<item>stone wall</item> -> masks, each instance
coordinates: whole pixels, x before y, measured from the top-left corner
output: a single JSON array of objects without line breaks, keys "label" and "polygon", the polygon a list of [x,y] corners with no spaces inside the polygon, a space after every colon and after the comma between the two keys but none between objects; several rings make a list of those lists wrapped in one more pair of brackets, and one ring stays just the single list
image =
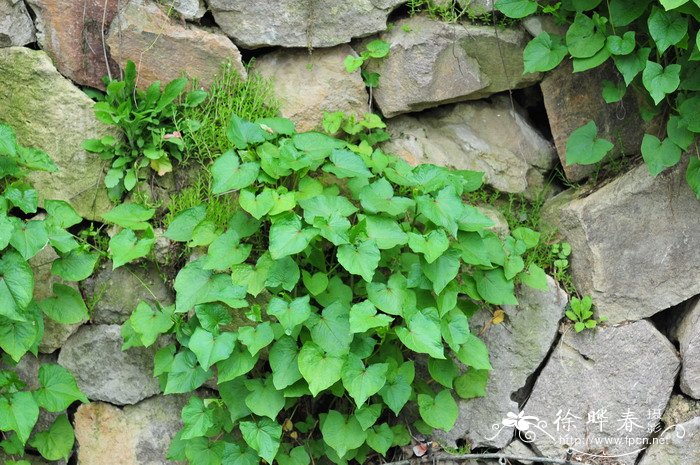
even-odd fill
[{"label": "stone wall", "polygon": [[[593,118],[606,136],[623,134],[627,154],[638,145],[643,127],[628,101],[625,119],[601,99],[601,72],[571,75],[566,63],[546,76],[523,73],[522,50],[530,37],[524,28],[497,29],[485,24],[446,24],[420,16],[408,17],[400,0],[307,1],[199,0],[0,0],[0,121],[14,126],[21,143],[47,150],[61,169],[58,174],[42,174],[33,179],[42,197],[70,200],[82,216],[95,220],[111,207],[102,186],[100,159],[82,150],[82,140],[110,132],[93,117],[92,102],[78,86],[104,88],[103,75],[117,76],[128,59],[137,63],[142,88],[157,80],[165,83],[184,72],[207,87],[225,60],[243,76],[254,71],[273,80],[282,115],[292,119],[300,130],[319,128],[324,110],[361,114],[373,109],[383,115],[393,138],[384,148],[413,164],[429,163],[484,172],[487,185],[500,192],[536,197],[553,170],[561,169],[570,181],[580,181],[591,173],[564,165],[564,146],[570,130]],[[595,463],[698,465],[700,461],[700,406],[700,355],[700,205],[675,169],[652,179],[643,165],[619,174],[600,188],[565,191],[547,201],[544,217],[573,246],[572,279],[579,293],[592,295],[599,313],[609,321],[597,330],[576,334],[563,316],[569,297],[551,277],[548,292],[521,289],[517,308],[504,308],[508,318],[503,325],[491,325],[489,315],[475,315],[471,331],[481,334],[489,348],[494,369],[485,397],[461,402],[457,426],[437,439],[453,446],[562,457],[567,446],[575,446],[579,458]],[[148,264],[114,271],[106,265],[80,287],[87,301],[96,302],[89,322],[68,326],[48,325],[39,358],[25,357],[18,368],[27,383],[35,385],[39,362],[54,361],[69,369],[90,401],[70,413],[77,439],[73,462],[82,465],[164,464],[169,439],[180,429],[180,410],[186,399],[164,395],[152,375],[154,349],[122,349],[120,328],[140,299],[173,302],[172,284]],[[347,55],[357,55],[372,37],[389,42],[389,56],[368,65],[381,75],[381,85],[370,93],[358,73],[347,73],[342,63]],[[46,248],[34,261],[38,295],[50,295],[53,278],[44,265],[55,252]],[[668,439],[653,445],[604,443],[605,439],[647,439],[653,437]],[[605,454],[617,456],[617,461],[594,461]],[[244,66],[254,56],[252,69]]]}]

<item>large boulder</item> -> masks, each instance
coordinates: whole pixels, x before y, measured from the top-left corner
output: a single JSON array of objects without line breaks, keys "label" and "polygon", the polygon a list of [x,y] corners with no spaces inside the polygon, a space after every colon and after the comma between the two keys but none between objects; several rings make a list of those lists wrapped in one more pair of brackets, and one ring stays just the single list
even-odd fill
[{"label": "large boulder", "polygon": [[69,201],[79,214],[88,219],[101,219],[101,215],[111,208],[102,180],[103,163],[98,155],[86,152],[82,147],[83,141],[89,138],[98,138],[109,134],[114,135],[114,130],[95,119],[93,108],[94,102],[85,94],[57,71],[46,53],[19,47],[0,48],[0,109],[0,121],[13,127],[21,144],[40,148],[49,154],[58,167],[57,173],[33,172],[28,177],[38,191],[41,200],[54,199]]},{"label": "large boulder", "polygon": [[239,50],[227,37],[215,29],[205,30],[170,18],[160,6],[148,0],[129,0],[112,22],[107,40],[112,57],[123,67],[130,60],[137,64],[139,87],[146,87],[157,80],[164,84],[185,74],[190,77],[197,77],[202,85],[207,86],[211,84],[215,75],[221,70],[222,63],[227,62],[242,76],[247,76]]},{"label": "large boulder", "polygon": [[153,306],[157,304],[164,306],[174,304],[174,296],[172,290],[168,287],[155,266],[148,261],[143,265],[128,265],[112,270],[112,263],[108,261],[95,274],[80,284],[88,300],[93,303],[91,321],[95,324],[122,324],[127,320],[141,300]]},{"label": "large boulder", "polygon": [[489,26],[444,23],[420,16],[398,21],[392,30],[379,37],[388,42],[391,48],[387,57],[368,61],[367,70],[380,73],[381,84],[374,90],[375,101],[385,117],[391,117],[402,113],[413,112],[453,102],[480,99],[505,90],[529,86],[539,81],[541,74],[523,74],[524,65],[522,55],[528,37],[523,31],[512,29],[497,30]]},{"label": "large boulder", "polygon": [[275,2],[240,0],[208,0],[208,4],[217,24],[241,47],[253,49],[268,46],[298,47],[309,48],[329,47],[348,42],[353,38],[367,36],[386,29],[386,20],[391,11],[406,0],[327,0],[322,2],[303,0],[280,0]]},{"label": "large boulder", "polygon": [[41,48],[49,54],[60,73],[77,83],[97,88],[104,88],[102,78],[111,72],[113,76],[118,76],[116,64],[109,57],[104,39],[108,28],[117,11],[118,0],[26,0],[36,16],[37,36]]},{"label": "large boulder", "polygon": [[576,192],[568,191],[552,199],[544,208],[543,217],[544,221],[557,228],[572,246],[571,269],[575,286],[580,293],[591,295],[600,315],[608,317],[611,323],[645,318],[682,302],[700,293],[700,229],[697,224],[700,213],[700,205],[683,178],[683,165],[652,178],[645,166],[639,166],[586,197],[576,197]]},{"label": "large boulder", "polygon": [[673,335],[679,344],[682,362],[682,366],[680,376],[680,388],[686,394],[696,399],[700,399],[700,299],[696,299],[690,302],[674,328]]},{"label": "large boulder", "polygon": [[488,312],[479,312],[470,319],[470,326],[474,333],[480,334],[488,348],[493,369],[490,373],[485,397],[459,401],[459,416],[455,425],[448,433],[439,433],[440,439],[454,445],[457,439],[465,439],[472,449],[485,447],[498,449],[507,446],[512,438],[514,428],[510,426],[497,434],[492,427],[497,424],[511,412],[517,412],[522,390],[527,388],[528,380],[536,371],[547,355],[558,333],[558,327],[568,301],[566,293],[548,276],[548,289],[544,292],[523,286],[518,293],[519,306],[504,306],[507,317],[504,323],[495,325],[489,324],[491,316]]},{"label": "large boulder", "polygon": [[672,393],[680,362],[672,344],[648,321],[644,320],[629,324],[578,333],[566,331],[536,381],[529,399],[518,419],[513,418],[508,424],[516,423],[519,434],[532,443],[535,450],[547,457],[560,458],[568,447],[573,447],[577,453],[596,454],[605,453],[624,465],[634,465],[640,444],[648,438],[660,419]]},{"label": "large boulder", "polygon": [[659,436],[658,440],[649,447],[638,465],[695,465],[700,463],[700,431],[700,416],[683,423],[675,425],[666,430]]},{"label": "large boulder", "polygon": [[552,168],[557,158],[554,148],[527,120],[506,96],[497,96],[488,101],[467,102],[427,111],[417,115],[404,115],[388,120],[387,124],[393,140],[383,145],[385,151],[397,154],[411,164],[430,163],[454,168],[481,171],[485,173],[485,182],[497,189],[504,192],[533,194],[544,186],[544,172]]},{"label": "large boulder", "polygon": [[[67,282],[52,273],[51,270],[53,261],[57,259],[58,255],[51,245],[47,245],[28,261],[34,274],[34,290],[33,297],[36,301],[53,296],[53,285],[56,283],[67,285],[78,290],[77,284],[73,282]],[[62,324],[54,321],[48,317],[44,317],[44,333],[41,341],[39,345],[39,351],[43,353],[53,353],[62,346],[65,342],[85,321],[73,324]]]},{"label": "large boulder", "polygon": [[127,406],[122,409],[109,404],[98,402],[82,405],[77,410],[74,421],[76,442],[78,446],[78,465],[103,465],[109,457],[108,463],[123,465],[170,465],[174,463],[165,459],[171,439],[182,426],[180,413],[187,400],[188,396],[156,396],[132,406]]},{"label": "large boulder", "polygon": [[36,41],[34,25],[22,0],[0,0],[0,47],[19,46],[25,45]]},{"label": "large boulder", "polygon": [[159,383],[153,376],[153,359],[156,348],[132,348],[127,351],[122,351],[122,338],[119,325],[84,325],[66,341],[59,354],[58,363],[68,369],[75,377],[79,387],[89,399],[103,401],[118,405],[133,404],[160,392]]},{"label": "large boulder", "polygon": [[566,165],[566,144],[571,133],[591,120],[595,121],[598,129],[598,136],[609,140],[616,145],[609,157],[617,157],[622,155],[639,153],[641,142],[647,126],[640,117],[639,105],[633,92],[629,92],[621,101],[613,104],[607,104],[602,96],[603,82],[606,80],[619,83],[622,79],[611,63],[580,73],[573,73],[572,60],[566,60],[560,66],[548,73],[540,85],[551,131],[566,177],[571,181],[578,181],[590,175],[596,168],[592,165]]},{"label": "large boulder", "polygon": [[317,49],[310,52],[303,50],[283,50],[264,55],[256,60],[255,69],[263,76],[273,81],[275,93],[281,104],[281,115],[294,121],[298,132],[313,130],[319,127],[325,112],[342,111],[348,114],[362,115],[368,111],[368,95],[363,81],[359,73],[346,73],[343,63],[346,56],[356,54],[350,46],[343,45],[328,49]]}]

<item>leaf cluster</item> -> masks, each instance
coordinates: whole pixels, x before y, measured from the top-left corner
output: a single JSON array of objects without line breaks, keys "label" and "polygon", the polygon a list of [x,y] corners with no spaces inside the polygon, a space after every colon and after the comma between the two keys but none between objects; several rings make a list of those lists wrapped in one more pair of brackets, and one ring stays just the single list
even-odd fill
[{"label": "leaf cluster", "polygon": [[574,330],[578,333],[586,329],[592,329],[601,323],[607,321],[607,317],[602,317],[597,320],[593,317],[593,312],[592,308],[593,304],[591,297],[587,295],[580,299],[576,297],[572,297],[569,304],[569,308],[565,313],[568,318],[574,323]]},{"label": "leaf cluster", "polygon": [[[700,130],[700,93],[700,2],[696,0],[608,0],[567,0],[541,3],[534,0],[498,0],[495,5],[505,15],[512,18],[522,18],[541,12],[553,14],[561,21],[569,24],[564,37],[548,32],[543,32],[529,42],[524,51],[525,72],[544,72],[555,68],[568,56],[573,61],[573,72],[583,72],[611,61],[619,74],[618,82],[604,81],[602,95],[606,102],[615,103],[621,101],[630,87],[646,101],[641,114],[647,120],[658,117],[666,127],[661,134],[646,134],[639,149],[651,175],[655,176],[680,162],[682,153],[691,149]],[[614,147],[613,143],[598,136],[598,129],[594,121],[590,121],[570,134],[566,148],[567,164],[592,164],[600,162]],[[691,155],[686,171],[686,181],[700,199],[700,160],[697,151]]]},{"label": "leaf cluster", "polygon": [[[469,317],[482,305],[516,305],[515,286],[518,281],[540,289],[547,287],[545,273],[534,264],[526,269],[521,255],[539,243],[539,233],[520,227],[503,240],[490,231],[492,221],[462,199],[464,194],[481,187],[483,173],[450,170],[432,165],[411,166],[375,146],[384,138],[382,121],[373,114],[357,119],[331,114],[323,121],[327,132],[297,132],[290,120],[268,117],[251,122],[234,115],[227,130],[231,148],[211,165],[214,193],[234,198],[238,207],[225,228],[207,218],[205,204],[192,207],[172,218],[165,237],[200,251],[175,277],[176,302],[170,308],[140,303],[122,329],[126,347],[152,345],[161,334],[172,334],[175,340],[157,352],[154,372],[166,393],[187,393],[214,378],[219,396],[192,397],[182,413],[184,427],[170,445],[170,460],[189,460],[190,464],[253,463],[306,464],[323,457],[340,464],[386,453],[390,448],[410,443],[410,433],[397,416],[412,408],[420,417],[413,425],[423,431],[453,428],[458,411],[454,393],[466,399],[484,394],[490,366],[486,346],[469,328]],[[127,230],[148,220],[149,214],[129,206],[124,215],[111,215],[109,219]],[[426,366],[430,377],[425,380],[415,373]]]},{"label": "leaf cluster", "polygon": [[[349,55],[345,57],[344,64],[345,68],[348,73],[352,73],[363,67],[365,63],[372,59],[380,59],[386,57],[390,51],[390,43],[380,39],[376,39],[367,43],[365,50],[361,52],[359,56],[355,55]],[[371,88],[377,87],[379,83],[380,74],[362,69],[361,74],[366,85]]]},{"label": "leaf cluster", "polygon": [[107,135],[99,139],[87,139],[83,145],[87,151],[100,154],[102,159],[110,161],[110,167],[105,177],[104,181],[112,200],[120,199],[124,193],[132,190],[140,179],[145,177],[143,170],[149,167],[160,176],[172,171],[173,160],[181,160],[184,147],[182,132],[197,131],[201,125],[199,121],[192,119],[185,120],[177,128],[173,119],[178,107],[196,107],[205,100],[207,93],[203,90],[194,90],[184,94],[188,82],[186,78],[179,78],[170,82],[161,91],[161,82],[155,81],[144,91],[137,88],[137,72],[135,64],[129,61],[124,69],[124,80],[113,80],[107,83],[106,92],[94,106],[96,118],[107,125],[116,126],[119,130],[119,136]]}]

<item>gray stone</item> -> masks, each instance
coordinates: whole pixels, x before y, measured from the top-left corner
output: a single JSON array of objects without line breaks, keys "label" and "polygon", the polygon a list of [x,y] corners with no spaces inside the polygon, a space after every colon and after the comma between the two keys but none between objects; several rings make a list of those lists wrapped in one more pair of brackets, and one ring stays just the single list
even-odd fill
[{"label": "gray stone", "polygon": [[359,73],[346,73],[343,62],[347,55],[357,55],[349,45],[343,45],[329,49],[317,49],[310,52],[306,50],[283,50],[264,55],[255,61],[255,70],[265,77],[272,80],[276,96],[280,100],[282,116],[291,119],[299,132],[307,131],[320,128],[324,112],[342,111],[346,113],[361,116],[368,111],[368,95],[363,81]]},{"label": "gray stone", "polygon": [[183,19],[190,20],[200,19],[207,12],[206,7],[203,0],[172,0],[172,5],[175,10],[182,15]]},{"label": "gray stone", "polygon": [[368,60],[367,69],[381,74],[381,83],[374,91],[374,99],[385,117],[391,117],[402,113],[413,112],[453,102],[478,99],[506,90],[529,86],[539,81],[541,74],[523,74],[524,67],[522,53],[527,41],[527,36],[523,31],[512,29],[495,31],[493,27],[464,24],[450,24],[419,16],[397,22],[395,28],[379,37],[389,43],[391,48],[389,55],[381,60]]},{"label": "gray stone", "polygon": [[612,323],[645,318],[682,302],[700,293],[700,230],[697,226],[697,219],[700,215],[700,204],[684,180],[684,164],[665,172],[654,178],[649,175],[646,166],[639,166],[586,197],[576,198],[574,192],[566,191],[545,204],[542,221],[557,228],[572,246],[571,267],[574,285],[581,295],[591,294],[600,316],[607,316]]},{"label": "gray stone", "polygon": [[566,292],[560,289],[552,278],[548,277],[548,290],[543,292],[523,286],[517,294],[520,304],[514,307],[508,306],[504,307],[507,317],[504,323],[486,326],[492,315],[486,312],[477,313],[470,320],[471,329],[476,335],[486,328],[481,337],[488,347],[493,368],[487,386],[486,397],[459,401],[459,417],[453,429],[447,433],[439,433],[439,438],[453,445],[457,439],[464,438],[472,448],[503,448],[510,442],[514,428],[509,426],[499,433],[492,426],[499,425],[509,412],[518,412],[518,403],[514,398],[518,397],[518,391],[527,387],[528,379],[542,363],[557,335],[559,322],[563,315],[567,300]]},{"label": "gray stone", "polygon": [[164,84],[185,74],[190,77],[198,77],[201,85],[206,87],[212,83],[215,75],[221,70],[221,64],[227,62],[243,77],[247,75],[239,50],[226,36],[216,29],[206,30],[170,18],[164,9],[149,0],[121,0],[119,12],[111,24],[107,41],[111,55],[123,68],[130,59],[138,65],[138,86],[145,88],[155,81],[159,81]]},{"label": "gray stone", "polygon": [[128,265],[112,270],[112,262],[107,262],[92,276],[81,283],[86,298],[93,306],[91,320],[93,324],[122,324],[127,320],[140,301],[144,301],[154,306],[158,303],[163,306],[174,304],[174,298],[172,290],[168,287],[154,265],[148,262],[141,265]]},{"label": "gray stone", "polygon": [[[512,441],[508,446],[501,451],[502,453],[520,457],[535,457],[536,455],[529,447],[517,439]],[[532,465],[535,463],[533,461],[525,460],[511,460],[512,463],[517,464],[528,465]]]},{"label": "gray stone", "polygon": [[644,441],[657,423],[670,398],[679,366],[679,361],[673,346],[650,322],[643,320],[622,326],[606,327],[580,333],[568,331],[564,334],[538,378],[528,401],[521,413],[524,417],[519,422],[528,424],[530,428],[518,427],[519,436],[531,443],[536,451],[548,457],[560,457],[570,445],[578,453],[601,453],[605,451],[622,465],[632,465],[636,460],[637,441]]},{"label": "gray stone", "polygon": [[157,347],[147,348],[132,348],[127,351],[120,350],[123,342],[118,325],[84,325],[66,342],[59,353],[58,362],[73,373],[80,388],[89,399],[105,401],[118,405],[133,404],[160,392],[159,383],[153,376],[153,358]]},{"label": "gray stone", "polygon": [[[52,262],[57,259],[58,255],[50,245],[47,245],[28,261],[34,274],[34,279],[35,283],[33,296],[35,300],[40,300],[53,296],[53,285],[56,283],[67,285],[78,290],[77,284],[73,282],[67,282],[55,275],[51,273]],[[39,351],[43,353],[52,353],[61,347],[63,344],[84,322],[72,324],[61,324],[54,321],[47,317],[44,317],[44,333],[41,341],[39,345]]]},{"label": "gray stone", "polygon": [[0,47],[19,46],[25,45],[36,41],[34,25],[22,0],[0,0]]},{"label": "gray stone", "polygon": [[167,396],[156,396],[132,406],[127,406],[122,409],[102,402],[93,402],[79,407],[75,415],[75,432],[78,449],[78,465],[103,465],[107,456],[110,463],[124,465],[170,465],[174,463],[165,459],[171,439],[183,425],[179,415],[189,396],[183,395],[169,395]]},{"label": "gray stone", "polygon": [[428,163],[460,169],[481,171],[485,173],[485,182],[500,191],[533,195],[544,186],[543,173],[553,167],[557,157],[554,147],[536,131],[506,96],[496,96],[489,101],[467,102],[428,111],[415,116],[404,115],[388,120],[387,125],[393,139],[382,147],[385,151],[400,156],[412,165]]},{"label": "gray stone", "polygon": [[58,73],[46,53],[18,47],[0,49],[0,109],[0,121],[13,127],[21,144],[36,147],[48,153],[59,169],[55,173],[31,172],[29,179],[38,191],[41,203],[45,198],[69,201],[79,214],[88,219],[96,220],[111,207],[103,181],[103,162],[97,154],[88,153],[81,147],[85,139],[102,137],[109,134],[114,135],[114,130],[95,119],[93,109],[94,103],[87,95]]},{"label": "gray stone", "polygon": [[483,214],[493,221],[495,225],[487,229],[498,235],[499,237],[504,238],[510,234],[510,227],[503,213],[497,208],[487,205],[476,205],[476,208]]},{"label": "gray stone", "polygon": [[457,0],[461,7],[465,9],[469,14],[478,16],[493,12],[495,0]]},{"label": "gray stone", "polygon": [[682,362],[680,377],[680,388],[686,394],[696,399],[700,399],[700,299],[696,299],[689,303],[682,316],[674,328],[674,337],[679,343]]},{"label": "gray stone", "polygon": [[218,25],[239,45],[245,48],[255,48],[267,46],[300,47],[306,48],[329,47],[347,42],[356,37],[364,37],[386,29],[386,19],[394,8],[405,0],[326,0],[322,2],[315,0],[281,0],[274,2],[239,0],[209,0],[208,5]]},{"label": "gray stone", "polygon": [[672,428],[667,430],[658,438],[658,442],[649,447],[638,465],[697,465],[700,461],[700,429],[700,417],[697,417],[687,422],[676,425]]},{"label": "gray stone", "polygon": [[662,421],[668,426],[684,423],[700,416],[700,401],[692,400],[682,395],[673,395],[670,400],[666,409],[662,417]]}]

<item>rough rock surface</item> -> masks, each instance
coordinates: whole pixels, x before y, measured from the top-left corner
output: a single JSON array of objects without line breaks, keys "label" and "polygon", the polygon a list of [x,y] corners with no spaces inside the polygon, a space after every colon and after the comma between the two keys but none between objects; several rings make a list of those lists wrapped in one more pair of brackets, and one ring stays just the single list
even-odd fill
[{"label": "rough rock surface", "polygon": [[[203,0],[172,0],[172,6],[185,20],[195,20],[201,18],[207,11]],[[166,3],[167,6],[170,3]]]},{"label": "rough rock surface", "polygon": [[571,133],[591,120],[595,121],[598,128],[598,136],[609,140],[616,146],[609,156],[639,153],[639,148],[647,125],[641,119],[638,105],[633,92],[629,92],[619,103],[607,104],[602,97],[603,80],[616,82],[622,79],[611,64],[606,65],[581,73],[573,73],[571,60],[566,60],[563,64],[547,74],[541,84],[543,98],[553,138],[567,178],[572,181],[578,181],[588,176],[595,170],[595,166],[574,165],[568,166],[566,162],[566,144]]},{"label": "rough rock surface", "polygon": [[158,79],[164,84],[181,76],[183,72],[190,77],[198,77],[204,86],[209,85],[224,62],[230,62],[233,68],[245,77],[246,71],[242,63],[239,50],[226,36],[215,30],[207,31],[169,18],[164,10],[148,0],[130,0],[119,12],[112,23],[107,40],[112,56],[123,68],[128,60],[135,62],[139,71],[138,85],[145,88]]},{"label": "rough rock surface", "polygon": [[501,191],[516,193],[533,193],[543,186],[543,173],[554,165],[556,158],[555,148],[531,126],[506,96],[496,96],[489,101],[467,102],[425,112],[415,116],[404,115],[388,120],[387,125],[393,139],[384,145],[384,150],[402,157],[411,164],[428,163],[460,169],[484,171],[486,183]]},{"label": "rough rock surface", "polygon": [[356,53],[347,44],[329,49],[315,49],[310,54],[307,50],[279,51],[264,55],[256,61],[255,68],[260,74],[273,81],[275,93],[281,104],[281,114],[294,122],[298,132],[320,128],[324,112],[342,111],[349,114],[362,115],[368,111],[368,95],[365,89],[365,85],[359,73],[346,73],[343,63],[345,57]]},{"label": "rough rock surface", "polygon": [[22,0],[0,0],[0,47],[19,46],[25,45],[35,41],[35,27]]},{"label": "rough rock surface", "polygon": [[182,426],[179,414],[189,396],[170,396],[156,396],[132,406],[127,406],[122,409],[102,402],[93,402],[79,407],[75,415],[75,434],[78,447],[78,464],[83,465],[105,465],[105,458],[109,456],[109,463],[124,465],[164,465],[174,463],[165,459],[170,440]]},{"label": "rough rock surface", "polygon": [[73,373],[80,388],[89,399],[108,402],[119,405],[135,403],[160,392],[158,380],[152,376],[155,349],[133,348],[122,352],[121,347],[123,342],[118,325],[84,325],[64,344],[59,354],[58,362]]},{"label": "rough rock surface", "polygon": [[82,147],[83,140],[90,138],[97,138],[114,132],[95,118],[93,110],[94,101],[57,72],[46,53],[18,47],[0,49],[0,109],[0,121],[13,127],[21,144],[39,148],[47,152],[59,168],[55,173],[34,172],[28,177],[39,193],[40,199],[55,199],[69,201],[80,215],[88,219],[100,219],[102,214],[111,208],[102,179],[103,163],[98,155],[86,152]]},{"label": "rough rock surface", "polygon": [[[529,430],[519,429],[521,436],[530,435],[534,449],[548,457],[560,457],[569,445],[582,452],[595,453],[603,449],[604,440],[608,455],[619,456],[616,460],[625,465],[635,463],[636,454],[624,455],[639,449],[634,441],[649,437],[648,428],[656,425],[670,398],[679,366],[679,361],[673,346],[650,322],[643,320],[626,325],[602,328],[577,334],[572,331],[565,332],[538,378],[529,399],[522,412],[526,416],[535,418],[521,420],[531,425]],[[595,413],[592,423],[588,413]]]},{"label": "rough rock surface", "polygon": [[118,0],[26,0],[36,16],[37,37],[42,50],[47,51],[60,73],[77,83],[98,88],[104,88],[102,77],[108,75],[108,64],[113,76],[118,76],[118,69],[105,50],[104,38],[110,23],[116,14]]},{"label": "rough rock surface", "polygon": [[700,463],[700,431],[700,416],[689,421],[678,425],[673,428],[666,431],[659,437],[659,442],[650,446],[647,450],[639,465],[695,465]]},{"label": "rough rock surface", "polygon": [[697,226],[697,219],[700,215],[700,204],[684,180],[684,167],[682,163],[675,169],[669,170],[654,178],[649,175],[646,166],[639,166],[584,198],[575,198],[570,190],[552,199],[544,208],[543,220],[558,229],[572,246],[571,268],[575,286],[582,295],[590,294],[598,309],[599,315],[608,317],[611,323],[645,318],[682,302],[700,293],[700,246],[700,230]]},{"label": "rough rock surface", "polygon": [[[527,42],[527,35],[522,31],[511,29],[499,30],[497,34],[492,27],[460,24],[449,24],[420,16],[400,21],[390,32],[382,34],[381,38],[389,43],[391,48],[389,55],[381,60],[368,60],[367,69],[381,74],[381,85],[374,90],[374,98],[385,117],[391,117],[401,113],[412,112],[453,102],[483,98],[495,93],[535,84],[540,78],[539,74],[523,74],[522,52]],[[404,28],[410,28],[410,32],[405,32]]]},{"label": "rough rock surface", "polygon": [[[527,385],[529,376],[533,375],[545,358],[558,333],[559,320],[562,318],[567,301],[566,293],[560,289],[553,279],[548,277],[548,290],[543,292],[523,286],[518,293],[519,305],[514,307],[503,307],[508,317],[503,324],[489,326],[481,337],[488,347],[493,368],[487,386],[487,393],[485,397],[459,401],[459,417],[453,429],[448,433],[439,433],[441,439],[453,443],[460,438],[465,439],[472,449],[481,447],[496,448],[503,448],[510,442],[514,428],[510,427],[496,435],[493,424],[499,425],[509,412],[518,412],[517,392]],[[492,316],[487,312],[479,312],[470,319],[470,325],[474,333],[478,334]]]},{"label": "rough rock surface", "polygon": [[[47,245],[33,257],[28,261],[33,270],[35,283],[33,296],[35,300],[39,300],[49,297],[53,295],[53,283],[59,283],[70,286],[77,290],[78,286],[75,283],[67,282],[51,273],[51,268],[53,261],[59,257],[51,245]],[[52,353],[61,347],[63,344],[83,323],[79,323],[66,325],[55,322],[46,316],[44,319],[44,334],[39,346],[40,353]]]},{"label": "rough rock surface", "polygon": [[315,0],[281,0],[274,2],[239,0],[209,0],[208,4],[217,24],[239,45],[245,48],[255,48],[267,46],[299,47],[306,48],[328,47],[349,42],[352,38],[367,36],[386,29],[386,18],[394,8],[404,2],[403,0],[326,0],[322,2]]},{"label": "rough rock surface", "polygon": [[682,362],[680,377],[680,388],[686,394],[696,399],[700,399],[700,299],[696,299],[688,304],[680,320],[677,324],[674,330],[674,337],[679,343]]},{"label": "rough rock surface", "polygon": [[665,412],[662,417],[662,421],[668,426],[686,422],[700,416],[700,401],[691,400],[682,395],[674,395],[671,398]]},{"label": "rough rock surface", "polygon": [[143,266],[128,265],[112,270],[111,262],[105,264],[92,276],[80,284],[88,301],[94,302],[91,321],[96,324],[121,324],[127,320],[140,301],[145,301],[153,306],[157,303],[166,306],[174,303],[174,295],[163,280],[155,266],[149,263]]}]

